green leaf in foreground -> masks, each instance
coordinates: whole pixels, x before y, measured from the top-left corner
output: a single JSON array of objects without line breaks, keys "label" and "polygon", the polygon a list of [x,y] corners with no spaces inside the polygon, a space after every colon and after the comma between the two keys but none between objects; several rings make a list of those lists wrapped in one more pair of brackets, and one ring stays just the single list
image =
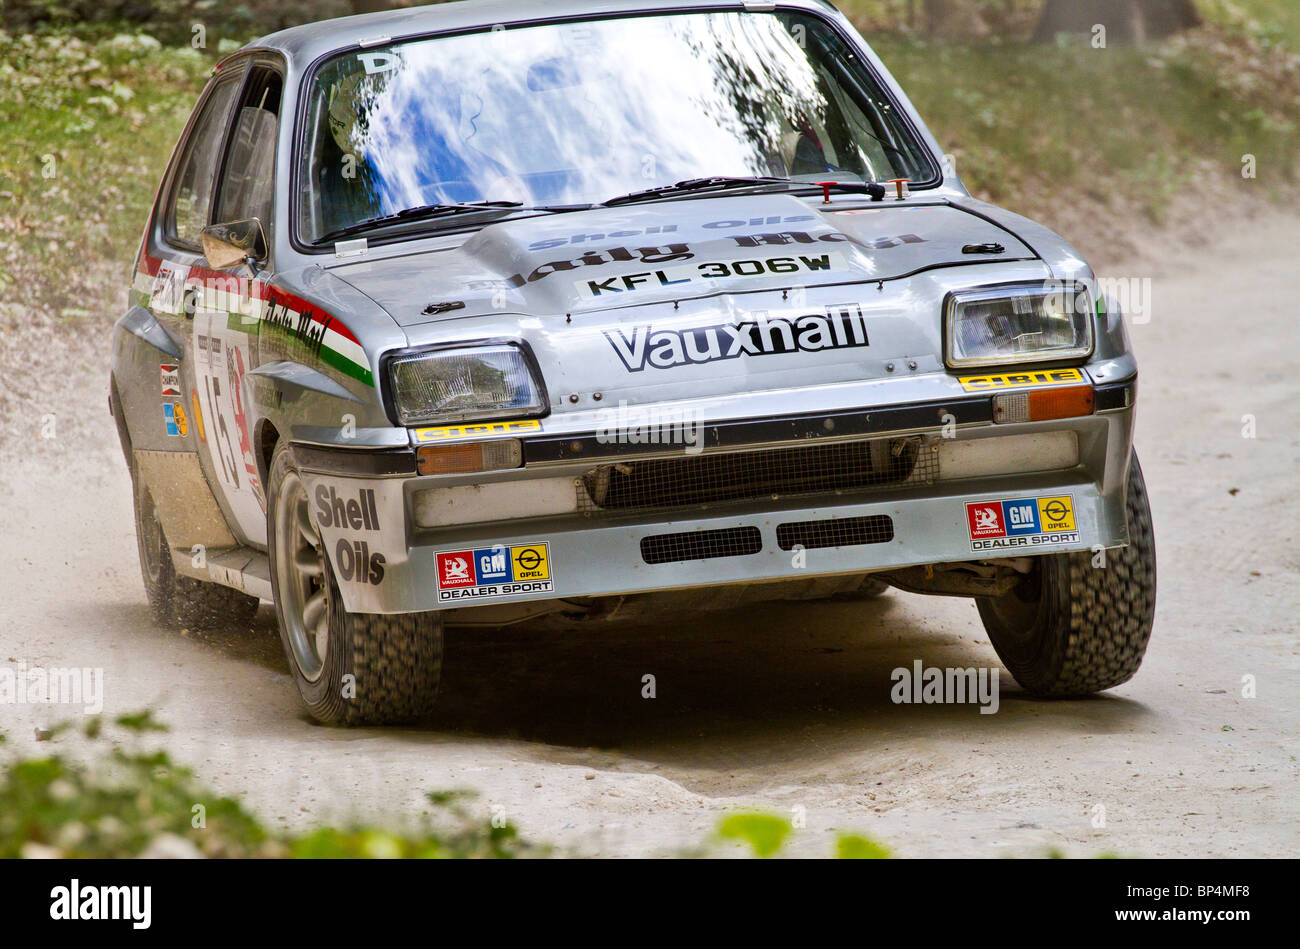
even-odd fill
[{"label": "green leaf in foreground", "polygon": [[143,856],[348,858],[511,857],[546,854],[547,850],[521,840],[513,824],[474,813],[464,792],[435,792],[427,796],[435,811],[405,833],[371,826],[324,827],[297,834],[272,831],[236,799],[217,795],[202,784],[193,771],[172,761],[164,750],[139,748],[145,732],[167,731],[149,710],[121,716],[115,721],[116,741],[98,721],[81,731],[92,756],[63,753],[54,737],[76,733],[65,724],[49,728],[50,754],[34,758],[0,756],[0,859],[34,855],[76,858],[115,858]]},{"label": "green leaf in foreground", "polygon": [[723,818],[718,825],[718,835],[725,839],[742,841],[749,844],[755,856],[762,858],[771,857],[779,851],[792,830],[791,824],[783,818],[761,813],[736,813]]},{"label": "green leaf in foreground", "polygon": [[836,844],[836,859],[891,859],[891,854],[886,848],[872,840],[863,836],[846,833],[838,836]]}]

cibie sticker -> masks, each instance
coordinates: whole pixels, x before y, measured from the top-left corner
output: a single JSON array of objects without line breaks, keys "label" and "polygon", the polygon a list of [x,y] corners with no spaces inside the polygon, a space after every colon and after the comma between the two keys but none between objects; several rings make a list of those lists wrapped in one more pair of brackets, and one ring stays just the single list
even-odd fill
[{"label": "cibie sticker", "polygon": [[441,552],[435,554],[440,601],[444,602],[553,592],[548,542],[528,544]]},{"label": "cibie sticker", "polygon": [[184,409],[181,403],[168,403],[163,404],[165,428],[167,436],[184,437],[188,431],[188,423]]},{"label": "cibie sticker", "polygon": [[1031,497],[1012,500],[968,502],[965,506],[971,547],[976,551],[1018,549],[1078,543],[1079,539],[1073,505],[1073,496]]},{"label": "cibie sticker", "polygon": [[1078,368],[1061,369],[973,376],[964,376],[957,378],[966,392],[977,392],[1084,383],[1086,379]]},{"label": "cibie sticker", "polygon": [[165,397],[176,397],[182,394],[180,380],[179,365],[171,364],[160,364],[160,373],[161,395]]},{"label": "cibie sticker", "polygon": [[420,444],[498,435],[542,432],[542,424],[536,420],[516,420],[514,421],[490,422],[418,429],[414,431],[415,441]]}]

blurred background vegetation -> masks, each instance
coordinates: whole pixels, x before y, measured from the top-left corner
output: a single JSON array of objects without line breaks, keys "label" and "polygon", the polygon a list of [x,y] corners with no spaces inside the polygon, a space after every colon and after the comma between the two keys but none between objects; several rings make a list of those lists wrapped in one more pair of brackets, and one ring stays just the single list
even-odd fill
[{"label": "blurred background vegetation", "polygon": [[[1295,0],[841,0],[840,6],[858,25],[915,102],[972,192],[1053,225],[1103,264],[1121,261],[1154,226],[1197,228],[1205,201],[1247,203],[1276,199],[1296,186],[1300,140],[1300,3]],[[62,260],[125,262],[130,257],[161,169],[213,61],[251,38],[299,22],[392,5],[384,0],[311,0],[288,5],[274,0],[0,0],[0,203],[0,328],[27,269],[48,274]],[[80,271],[28,301],[53,318],[78,319],[102,303]],[[1107,23],[1107,46],[1097,49],[1089,23]],[[1242,179],[1243,159],[1254,155],[1258,178]]]},{"label": "blurred background vegetation", "polygon": [[[892,69],[975,194],[1056,225],[1090,252],[1116,259],[1135,246],[1135,228],[1167,224],[1178,196],[1244,201],[1296,185],[1300,137],[1300,4],[1293,0],[841,0],[841,5]],[[93,256],[129,257],[162,166],[213,60],[255,36],[300,22],[389,5],[382,0],[310,0],[288,5],[272,0],[0,0],[0,230],[0,239],[49,264],[63,256],[69,239]],[[84,290],[74,281],[47,300],[57,312],[86,310]],[[1107,47],[1097,49],[1088,22],[1108,24]],[[1243,158],[1255,155],[1258,179],[1242,179]],[[1,251],[0,286],[18,281]]]}]

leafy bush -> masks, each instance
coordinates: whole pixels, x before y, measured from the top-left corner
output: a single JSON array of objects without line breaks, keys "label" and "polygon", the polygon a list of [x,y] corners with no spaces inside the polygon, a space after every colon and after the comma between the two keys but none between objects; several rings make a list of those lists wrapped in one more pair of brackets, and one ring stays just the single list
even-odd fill
[{"label": "leafy bush", "polygon": [[[759,858],[770,858],[779,854],[793,831],[791,823],[783,817],[759,812],[738,812],[722,818],[717,829],[717,836],[720,840],[740,842],[748,845],[753,855]],[[888,859],[891,855],[885,847],[863,836],[850,833],[841,833],[836,838],[834,857],[838,859]]]},{"label": "leafy bush", "polygon": [[101,36],[124,30],[145,33],[167,44],[190,44],[196,23],[202,25],[209,35],[236,38],[240,42],[293,25],[349,14],[352,8],[346,0],[305,0],[292,4],[279,3],[274,0],[245,0],[227,3],[222,0],[22,0],[11,2],[0,1],[0,28],[13,32],[75,32],[88,37]]},{"label": "leafy bush", "polygon": [[[468,795],[459,791],[427,794],[440,820],[411,835],[373,827],[321,828],[297,836],[269,830],[236,799],[215,794],[202,785],[191,770],[175,763],[164,751],[143,748],[144,734],[165,729],[147,712],[119,717],[114,723],[126,740],[109,740],[96,717],[82,731],[99,754],[86,762],[58,752],[45,757],[8,760],[0,770],[0,857],[45,856],[88,858],[159,856],[298,858],[476,857],[497,858],[545,855],[548,850],[523,841],[512,824],[474,818],[465,805]],[[42,736],[51,741],[70,729],[65,724]]]}]

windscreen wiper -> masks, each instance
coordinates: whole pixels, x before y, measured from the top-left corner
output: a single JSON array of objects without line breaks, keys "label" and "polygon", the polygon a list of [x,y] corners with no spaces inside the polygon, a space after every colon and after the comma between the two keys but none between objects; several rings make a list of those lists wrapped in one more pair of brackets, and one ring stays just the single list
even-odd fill
[{"label": "windscreen wiper", "polygon": [[688,179],[675,183],[620,195],[601,202],[601,206],[610,207],[663,197],[735,188],[768,185],[788,185],[792,182],[789,178],[755,176],[751,177],[713,176]]},{"label": "windscreen wiper", "polygon": [[875,182],[856,182],[840,181],[808,182],[782,177],[756,176],[750,177],[714,176],[689,179],[672,184],[621,195],[601,202],[601,206],[614,206],[665,197],[704,193],[744,187],[783,186],[788,189],[797,188],[801,191],[819,188],[826,191],[833,190],[845,192],[866,194],[876,201],[883,201],[886,191],[884,186]]},{"label": "windscreen wiper", "polygon": [[497,213],[503,214],[520,211],[556,212],[587,209],[589,205],[527,207],[520,201],[480,201],[478,202],[442,203],[412,207],[394,213],[372,217],[331,231],[317,239],[316,243],[325,243],[375,228],[410,222],[447,217],[474,212]]},{"label": "windscreen wiper", "polygon": [[867,194],[874,202],[883,201],[887,190],[883,184],[877,182],[857,181],[859,182],[829,180],[831,181],[807,182],[796,182],[806,186],[803,190],[812,189],[822,189],[828,203],[830,191]]}]

